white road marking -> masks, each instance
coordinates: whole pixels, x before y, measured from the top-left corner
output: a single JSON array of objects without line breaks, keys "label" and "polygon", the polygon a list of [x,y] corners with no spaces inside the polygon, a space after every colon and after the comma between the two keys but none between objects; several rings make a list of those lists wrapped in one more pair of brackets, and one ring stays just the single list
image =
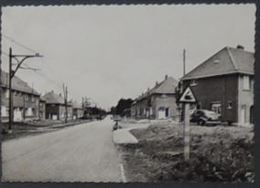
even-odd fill
[{"label": "white road marking", "polygon": [[120,163],[120,168],[121,178],[124,184],[125,183],[127,182],[126,179],[124,168],[122,163]]}]

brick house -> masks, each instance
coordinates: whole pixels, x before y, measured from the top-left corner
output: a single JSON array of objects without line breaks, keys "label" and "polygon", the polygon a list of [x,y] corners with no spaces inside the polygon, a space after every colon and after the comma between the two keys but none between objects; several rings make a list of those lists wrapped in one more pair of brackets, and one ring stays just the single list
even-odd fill
[{"label": "brick house", "polygon": [[[39,108],[40,94],[27,84],[27,83],[16,76],[14,76],[12,80],[12,84],[13,112],[13,121],[17,121],[15,122],[21,121],[38,119],[39,117]],[[8,82],[9,74],[2,70],[1,75],[1,89],[2,87],[1,94],[1,118],[3,122],[8,122],[9,112],[9,93]]]},{"label": "brick house", "polygon": [[149,89],[144,93],[134,100],[134,101],[131,107],[131,117],[133,117],[139,119],[145,118],[154,119],[169,119],[167,118],[177,119],[179,115],[177,108],[176,101],[176,94],[175,90],[177,86],[178,82],[173,77],[169,77],[166,75],[164,80],[160,83],[156,82],[155,86],[151,89]]},{"label": "brick house", "polygon": [[39,106],[39,119],[42,119],[40,120],[45,119],[46,119],[46,100],[42,97],[40,97]]},{"label": "brick house", "polygon": [[61,94],[57,94],[53,92],[55,91],[53,91],[46,93],[43,97],[43,98],[46,102],[46,117],[47,119],[56,120],[64,120],[65,118],[65,104],[64,99]]},{"label": "brick house", "polygon": [[225,47],[188,73],[180,80],[183,82],[183,88],[190,86],[197,100],[197,108],[212,110],[221,114],[222,121],[239,125],[248,125],[253,123],[253,114],[254,80],[254,53],[245,51],[243,47],[239,45],[237,48]]}]

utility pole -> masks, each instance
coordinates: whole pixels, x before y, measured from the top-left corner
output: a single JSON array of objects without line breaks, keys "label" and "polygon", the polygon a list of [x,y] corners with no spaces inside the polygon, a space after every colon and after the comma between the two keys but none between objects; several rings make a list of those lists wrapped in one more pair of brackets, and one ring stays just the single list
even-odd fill
[{"label": "utility pole", "polygon": [[63,86],[64,97],[65,109],[65,123],[67,123],[68,117],[68,103],[67,99],[68,95],[68,91],[67,86],[66,87],[64,83]]},{"label": "utility pole", "polygon": [[9,96],[9,128],[8,126],[9,132],[11,132],[12,126],[13,116],[12,118],[13,114],[12,98],[12,48],[9,48],[9,83],[8,81],[9,87],[9,94],[8,92]]},{"label": "utility pole", "polygon": [[183,49],[183,77],[186,73],[186,51],[187,50]]},{"label": "utility pole", "polygon": [[[12,132],[13,114],[13,108],[12,91],[12,79],[15,75],[19,68],[26,69],[31,69],[29,68],[21,67],[22,64],[26,59],[36,57],[42,57],[41,55],[37,53],[33,55],[14,55],[12,52],[12,48],[9,48],[9,80],[8,84],[9,90],[9,121],[8,132],[10,133]],[[13,65],[12,63],[12,59],[15,59],[17,61],[17,65],[13,71],[12,67]],[[31,70],[33,70],[32,68]],[[19,59],[20,58],[22,59]]]}]

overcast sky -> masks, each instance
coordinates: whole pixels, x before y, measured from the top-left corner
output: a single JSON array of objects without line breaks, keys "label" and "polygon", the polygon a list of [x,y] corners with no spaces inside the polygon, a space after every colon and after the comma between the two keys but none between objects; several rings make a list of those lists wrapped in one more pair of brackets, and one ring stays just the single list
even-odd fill
[{"label": "overcast sky", "polygon": [[[100,105],[106,108],[116,104],[121,97],[128,98],[135,98],[149,87],[153,87],[154,82],[164,80],[165,73],[178,79],[182,76],[182,52],[185,47],[187,54],[187,72],[193,68],[225,46],[231,46],[235,47],[239,44],[243,45],[247,51],[254,51],[255,5],[153,5],[89,6],[3,7],[2,12],[2,34],[10,37],[17,42],[13,42],[6,37],[2,37],[2,50],[7,53],[11,46],[14,54],[31,54],[35,52],[19,46],[18,42],[45,56],[41,58],[27,59],[25,65],[32,67],[36,67],[41,70],[37,72],[20,69],[17,75],[43,94],[51,90],[60,94],[63,82],[68,85],[69,97],[80,101],[82,96],[90,97]],[[3,69],[7,70],[8,60],[7,56],[2,55]]]}]

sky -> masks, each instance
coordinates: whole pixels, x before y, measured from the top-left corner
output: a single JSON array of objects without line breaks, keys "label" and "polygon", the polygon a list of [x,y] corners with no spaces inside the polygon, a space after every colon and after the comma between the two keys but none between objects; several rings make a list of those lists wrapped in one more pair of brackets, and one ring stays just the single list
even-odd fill
[{"label": "sky", "polygon": [[43,94],[54,89],[55,93],[62,93],[62,83],[67,84],[70,98],[80,102],[82,97],[87,97],[98,105],[107,109],[116,104],[120,98],[135,98],[149,88],[153,87],[156,81],[162,81],[166,74],[179,80],[183,75],[183,49],[186,49],[186,72],[191,70],[218,51],[227,46],[235,47],[239,44],[244,46],[247,51],[254,52],[255,18],[256,8],[254,4],[226,5],[202,5],[104,5],[100,6],[92,5],[70,6],[48,6],[2,7],[2,14],[2,57],[2,69],[8,71],[8,59],[7,55],[11,46],[14,54],[24,54],[29,55],[38,52],[44,57],[28,59],[23,63],[27,66],[39,69],[38,71],[19,69],[16,75],[27,82],[32,87]]}]

